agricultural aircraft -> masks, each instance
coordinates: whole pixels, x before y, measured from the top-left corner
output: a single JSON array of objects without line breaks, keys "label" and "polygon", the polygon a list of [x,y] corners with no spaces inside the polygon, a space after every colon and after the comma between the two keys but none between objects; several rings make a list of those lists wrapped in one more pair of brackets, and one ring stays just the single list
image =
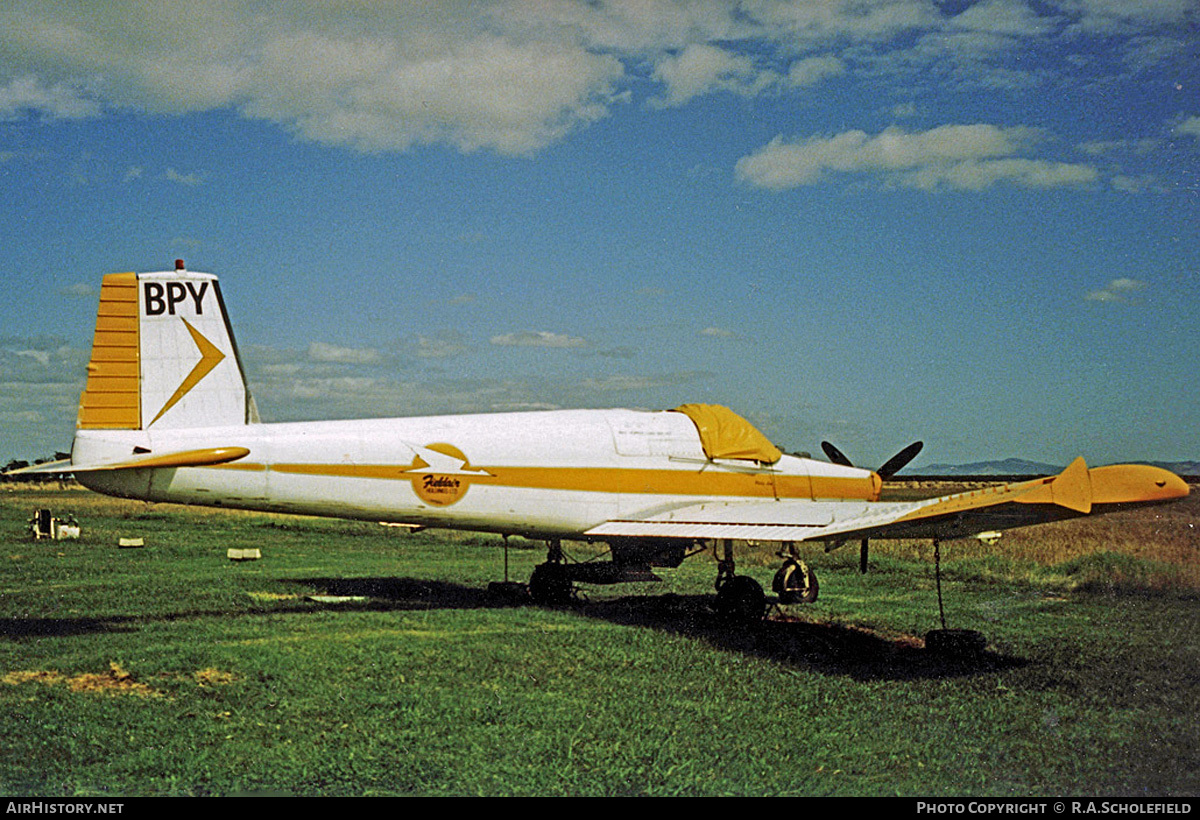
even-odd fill
[{"label": "agricultural aircraft", "polygon": [[[173,271],[104,275],[93,345],[70,458],[30,468],[26,471],[71,473],[93,491],[127,498],[520,535],[547,542],[548,556],[531,574],[528,593],[538,602],[565,602],[576,584],[652,580],[654,567],[676,567],[685,557],[711,547],[717,555],[717,609],[734,617],[762,617],[766,596],[755,579],[735,573],[732,541],[775,542],[782,562],[773,586],[783,604],[814,599],[817,579],[795,550],[799,542],[824,542],[828,548],[858,539],[865,572],[868,539],[920,538],[947,539],[1183,498],[1189,487],[1172,472],[1142,464],[1089,468],[1080,457],[1058,475],[921,500],[880,501],[882,482],[912,459],[921,445],[913,444],[876,471],[856,467],[832,445],[824,444],[830,462],[783,453],[748,422],[725,407],[687,403],[669,411],[573,410],[262,424],[252,399],[215,275],[188,271],[180,260]],[[560,547],[563,539],[607,542],[610,561],[571,563]]]}]

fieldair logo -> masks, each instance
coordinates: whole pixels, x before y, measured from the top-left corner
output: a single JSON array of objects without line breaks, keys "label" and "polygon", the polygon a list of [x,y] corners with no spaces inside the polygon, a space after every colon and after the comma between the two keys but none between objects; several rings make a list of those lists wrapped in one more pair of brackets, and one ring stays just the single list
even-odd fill
[{"label": "fieldair logo", "polygon": [[449,506],[461,500],[469,488],[472,479],[490,476],[486,471],[470,467],[466,456],[455,446],[444,443],[435,443],[416,450],[412,466],[403,472],[411,476],[414,493],[424,502],[433,506]]}]

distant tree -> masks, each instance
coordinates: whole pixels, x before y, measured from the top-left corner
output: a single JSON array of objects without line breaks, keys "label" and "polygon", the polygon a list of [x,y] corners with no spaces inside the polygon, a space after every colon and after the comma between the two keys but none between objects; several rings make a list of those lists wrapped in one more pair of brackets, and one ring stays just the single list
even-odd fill
[{"label": "distant tree", "polygon": [[[6,474],[0,477],[0,481],[9,482],[16,482],[39,483],[59,480],[62,484],[62,478],[54,474],[33,474],[13,476],[5,475],[10,471],[25,468],[32,465],[29,461],[18,459],[13,459],[3,466],[2,472]],[[69,458],[69,453],[56,452],[52,457],[38,457],[31,463],[34,465],[43,464]]]}]

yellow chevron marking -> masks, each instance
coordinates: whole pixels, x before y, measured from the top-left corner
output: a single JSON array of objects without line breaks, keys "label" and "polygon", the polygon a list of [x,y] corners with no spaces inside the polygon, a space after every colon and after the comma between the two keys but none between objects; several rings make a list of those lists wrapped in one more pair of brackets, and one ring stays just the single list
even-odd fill
[{"label": "yellow chevron marking", "polygon": [[151,425],[155,422],[187,394],[225,358],[225,354],[214,345],[190,324],[186,319],[182,319],[198,349],[201,354],[201,359],[193,368],[174,393],[150,423]]}]

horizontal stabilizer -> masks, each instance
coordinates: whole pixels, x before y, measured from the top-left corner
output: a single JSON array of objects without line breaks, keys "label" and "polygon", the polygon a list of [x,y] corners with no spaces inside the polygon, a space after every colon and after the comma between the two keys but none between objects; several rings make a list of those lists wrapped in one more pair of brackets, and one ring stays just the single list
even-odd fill
[{"label": "horizontal stabilizer", "polygon": [[45,463],[9,471],[4,475],[41,474],[70,474],[74,473],[140,469],[195,467],[218,465],[238,460],[249,454],[249,448],[231,446],[227,447],[207,448],[161,454],[147,453],[134,458],[118,462],[93,464],[75,464],[69,459]]},{"label": "horizontal stabilizer", "polygon": [[52,475],[70,473],[73,469],[71,466],[71,459],[64,459],[41,463],[7,471],[2,474],[6,476],[44,474]]}]

